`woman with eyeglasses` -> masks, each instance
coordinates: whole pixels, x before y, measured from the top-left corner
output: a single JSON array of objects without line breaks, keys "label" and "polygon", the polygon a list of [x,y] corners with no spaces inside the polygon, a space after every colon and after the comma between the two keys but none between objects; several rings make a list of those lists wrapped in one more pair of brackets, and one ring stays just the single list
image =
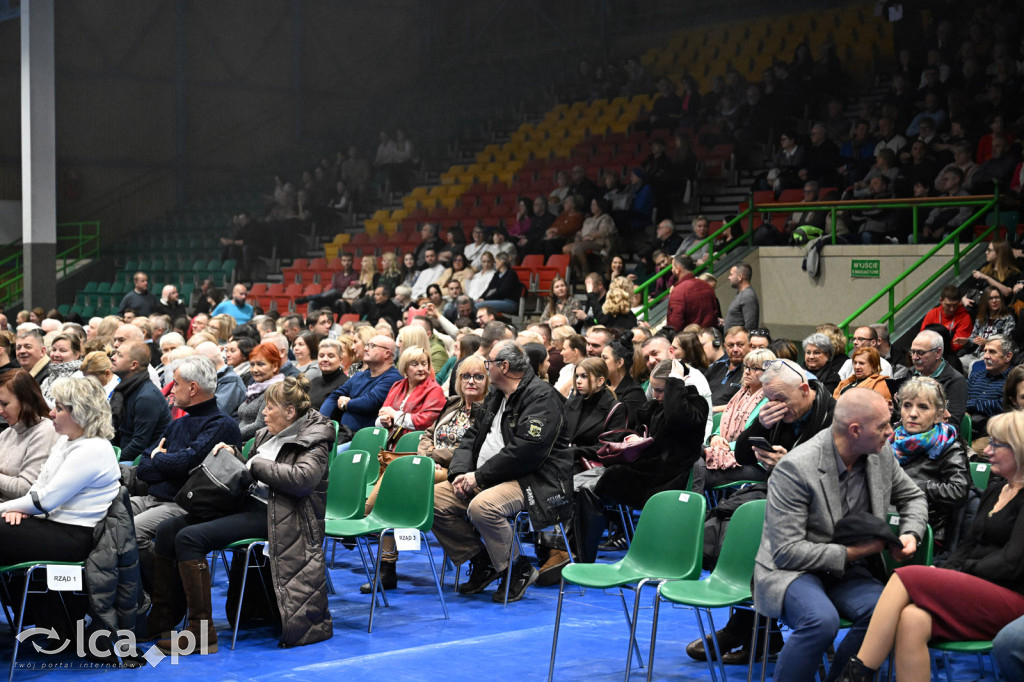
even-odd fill
[{"label": "woman with eyeglasses", "polygon": [[932,378],[916,376],[906,381],[898,392],[896,402],[899,407],[901,421],[888,441],[902,468],[926,494],[929,510],[929,523],[932,527],[937,550],[948,545],[956,518],[970,487],[965,449],[958,437],[956,428],[945,421],[946,395],[942,385]]},{"label": "woman with eyeglasses", "polygon": [[954,339],[955,343],[964,343],[960,352],[964,371],[969,374],[972,364],[981,359],[985,343],[988,338],[997,334],[1012,338],[1014,332],[1016,320],[1013,309],[1008,306],[1002,294],[993,286],[988,286],[983,292],[975,321],[974,327],[969,338],[962,338]]},{"label": "woman with eyeglasses", "polygon": [[988,424],[990,440],[984,451],[996,476],[983,495],[978,513],[943,568],[916,565],[897,568],[879,598],[859,652],[846,663],[838,679],[853,682],[871,680],[895,645],[896,677],[902,681],[931,679],[929,641],[991,641],[1003,627],[1024,615],[1024,482],[1024,413],[1014,412],[993,417]]},{"label": "woman with eyeglasses", "polygon": [[718,426],[711,434],[704,449],[704,459],[697,462],[694,467],[694,491],[702,492],[706,489],[742,480],[763,480],[767,477],[764,469],[755,465],[742,465],[737,462],[733,452],[739,435],[756,420],[760,409],[768,400],[764,395],[761,379],[765,363],[777,359],[769,349],[749,351],[743,359],[743,371],[740,389],[727,403]]},{"label": "woman with eyeglasses", "polygon": [[[436,419],[426,427],[420,438],[417,454],[431,458],[435,463],[435,481],[447,480],[447,468],[465,433],[481,416],[482,406],[489,390],[489,378],[483,358],[477,355],[468,355],[456,368],[456,394],[448,398]],[[396,569],[398,554],[391,536],[382,538],[381,582],[384,589],[394,589],[397,585]],[[367,583],[359,588],[363,594],[371,593],[371,586]]]},{"label": "woman with eyeglasses", "polygon": [[840,382],[840,378],[838,372],[832,363],[832,359],[835,353],[835,347],[829,337],[823,333],[817,332],[805,338],[803,342],[804,358],[804,367],[822,384],[829,394],[833,393]]},{"label": "woman with eyeglasses", "polygon": [[855,387],[871,389],[878,393],[889,402],[892,397],[885,379],[881,374],[881,358],[877,350],[873,347],[863,347],[854,350],[851,355],[853,374],[840,382],[833,393],[833,397],[837,399],[848,390]]}]

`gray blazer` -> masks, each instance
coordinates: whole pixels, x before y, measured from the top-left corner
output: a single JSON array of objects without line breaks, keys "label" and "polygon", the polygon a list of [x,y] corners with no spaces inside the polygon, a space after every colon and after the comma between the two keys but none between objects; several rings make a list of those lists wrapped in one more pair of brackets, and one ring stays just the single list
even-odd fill
[{"label": "gray blazer", "polygon": [[[769,478],[764,532],[756,559],[754,578],[754,601],[758,612],[773,617],[781,617],[785,594],[790,584],[805,572],[826,573],[840,578],[846,570],[846,546],[832,542],[835,524],[843,515],[841,504],[835,445],[830,429],[825,429],[784,456]],[[925,494],[900,468],[887,444],[881,453],[868,455],[866,471],[871,513],[885,520],[891,503],[900,514],[900,533],[914,532],[924,538],[928,515]]]}]

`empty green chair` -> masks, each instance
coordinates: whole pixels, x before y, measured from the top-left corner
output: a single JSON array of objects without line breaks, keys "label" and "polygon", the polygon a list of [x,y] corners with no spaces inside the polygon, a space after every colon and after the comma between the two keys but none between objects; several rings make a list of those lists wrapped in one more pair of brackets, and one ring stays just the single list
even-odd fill
[{"label": "empty green chair", "polygon": [[[398,529],[416,529],[426,545],[426,551],[445,618],[449,618],[448,612],[427,534],[432,526],[434,514],[434,461],[427,457],[415,455],[394,459],[384,473],[376,502],[370,514],[360,519],[330,520],[326,522],[326,536],[335,538],[352,537],[363,543],[369,552],[369,545],[365,542],[368,535],[378,533],[383,537],[386,533],[393,533]],[[380,566],[381,552],[377,551],[375,567],[371,582],[374,587],[374,593],[383,592],[380,582]],[[373,619],[377,600],[372,598],[371,603],[368,632],[372,632]]]},{"label": "empty green chair", "polygon": [[[567,582],[584,587],[603,589],[617,588],[630,631],[625,674],[628,679],[634,648],[642,668],[643,664],[635,636],[642,588],[650,583],[660,583],[666,580],[688,580],[698,578],[701,572],[706,501],[703,495],[686,491],[664,491],[651,497],[644,506],[631,543],[624,558],[614,564],[593,564],[573,563],[562,569],[548,677],[549,682],[553,677],[562,607]],[[631,618],[622,587],[633,586],[636,594]]]},{"label": "empty green chair", "polygon": [[[357,431],[349,445],[349,449],[367,451],[375,461],[378,454],[385,445],[388,437],[388,430],[380,427],[367,427]],[[370,468],[367,474],[367,495],[372,489],[379,475],[379,469]]]},{"label": "empty green chair", "polygon": [[90,281],[86,283],[83,292],[89,294],[94,293],[98,291],[98,283],[94,281]]},{"label": "empty green chair", "polygon": [[[103,294],[107,294],[111,293],[111,282],[102,282],[97,285],[95,289],[96,293]],[[88,284],[86,289],[88,292]]]},{"label": "empty green chair", "polygon": [[394,451],[397,453],[414,453],[418,452],[419,444],[423,431],[414,431],[403,435],[399,440],[395,447]]},{"label": "empty green chair", "polygon": [[[365,481],[369,470],[378,471],[377,459],[364,451],[350,449],[332,458],[329,470],[325,517],[327,521],[345,519],[364,517],[367,492]],[[334,567],[337,538],[332,538],[332,549],[330,567]],[[367,581],[371,578],[367,569]]]},{"label": "empty green chair", "polygon": [[984,492],[987,488],[991,473],[991,466],[986,462],[969,462],[972,481],[975,486]]},{"label": "empty green chair", "polygon": [[659,586],[654,608],[648,674],[649,679],[653,676],[653,670],[659,611],[662,600],[693,607],[702,640],[707,636],[700,610],[706,613],[714,647],[715,657],[708,656],[707,660],[712,680],[716,679],[713,660],[719,660],[723,681],[727,678],[721,658],[715,628],[711,612],[711,608],[723,608],[744,603],[752,598],[751,586],[756,554],[760,544],[764,522],[766,500],[756,500],[740,505],[732,516],[726,531],[718,561],[714,570],[707,579],[664,582]]}]

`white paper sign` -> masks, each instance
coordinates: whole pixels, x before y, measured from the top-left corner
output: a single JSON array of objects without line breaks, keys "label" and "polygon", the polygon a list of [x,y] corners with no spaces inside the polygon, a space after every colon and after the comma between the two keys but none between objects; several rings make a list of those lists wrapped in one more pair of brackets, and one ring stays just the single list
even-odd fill
[{"label": "white paper sign", "polygon": [[83,587],[82,571],[82,567],[73,565],[46,565],[48,589],[56,591],[82,591]]},{"label": "white paper sign", "polygon": [[404,551],[417,551],[421,548],[420,532],[416,529],[395,529],[394,534],[396,544],[396,548],[399,552]]},{"label": "white paper sign", "polygon": [[414,457],[413,460],[413,464],[415,465],[419,465],[421,461],[421,458],[419,457]]},{"label": "white paper sign", "polygon": [[361,457],[362,453],[355,453],[353,456],[352,462],[353,464],[358,463],[361,461]]},{"label": "white paper sign", "polygon": [[684,493],[680,493],[679,497],[679,501],[684,502],[689,502],[690,497],[688,493],[682,492]]},{"label": "white paper sign", "polygon": [[977,472],[983,472],[987,470],[988,466],[987,464],[980,464],[976,465]]}]

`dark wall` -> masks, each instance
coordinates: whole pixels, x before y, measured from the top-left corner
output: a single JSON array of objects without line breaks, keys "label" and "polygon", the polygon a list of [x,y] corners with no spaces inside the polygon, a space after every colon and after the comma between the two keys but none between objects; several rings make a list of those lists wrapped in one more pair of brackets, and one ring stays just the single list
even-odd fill
[{"label": "dark wall", "polygon": [[[414,21],[417,2],[361,2],[354,0],[229,0],[214,2],[105,0],[86,3],[57,1],[55,33],[59,220],[101,219],[106,240],[174,207],[182,178],[185,197],[197,196],[251,170],[258,161],[295,145],[297,137],[366,135],[386,118],[385,95],[409,87],[415,79],[418,31]],[[0,161],[0,198],[20,198],[19,22],[0,23]]]}]

